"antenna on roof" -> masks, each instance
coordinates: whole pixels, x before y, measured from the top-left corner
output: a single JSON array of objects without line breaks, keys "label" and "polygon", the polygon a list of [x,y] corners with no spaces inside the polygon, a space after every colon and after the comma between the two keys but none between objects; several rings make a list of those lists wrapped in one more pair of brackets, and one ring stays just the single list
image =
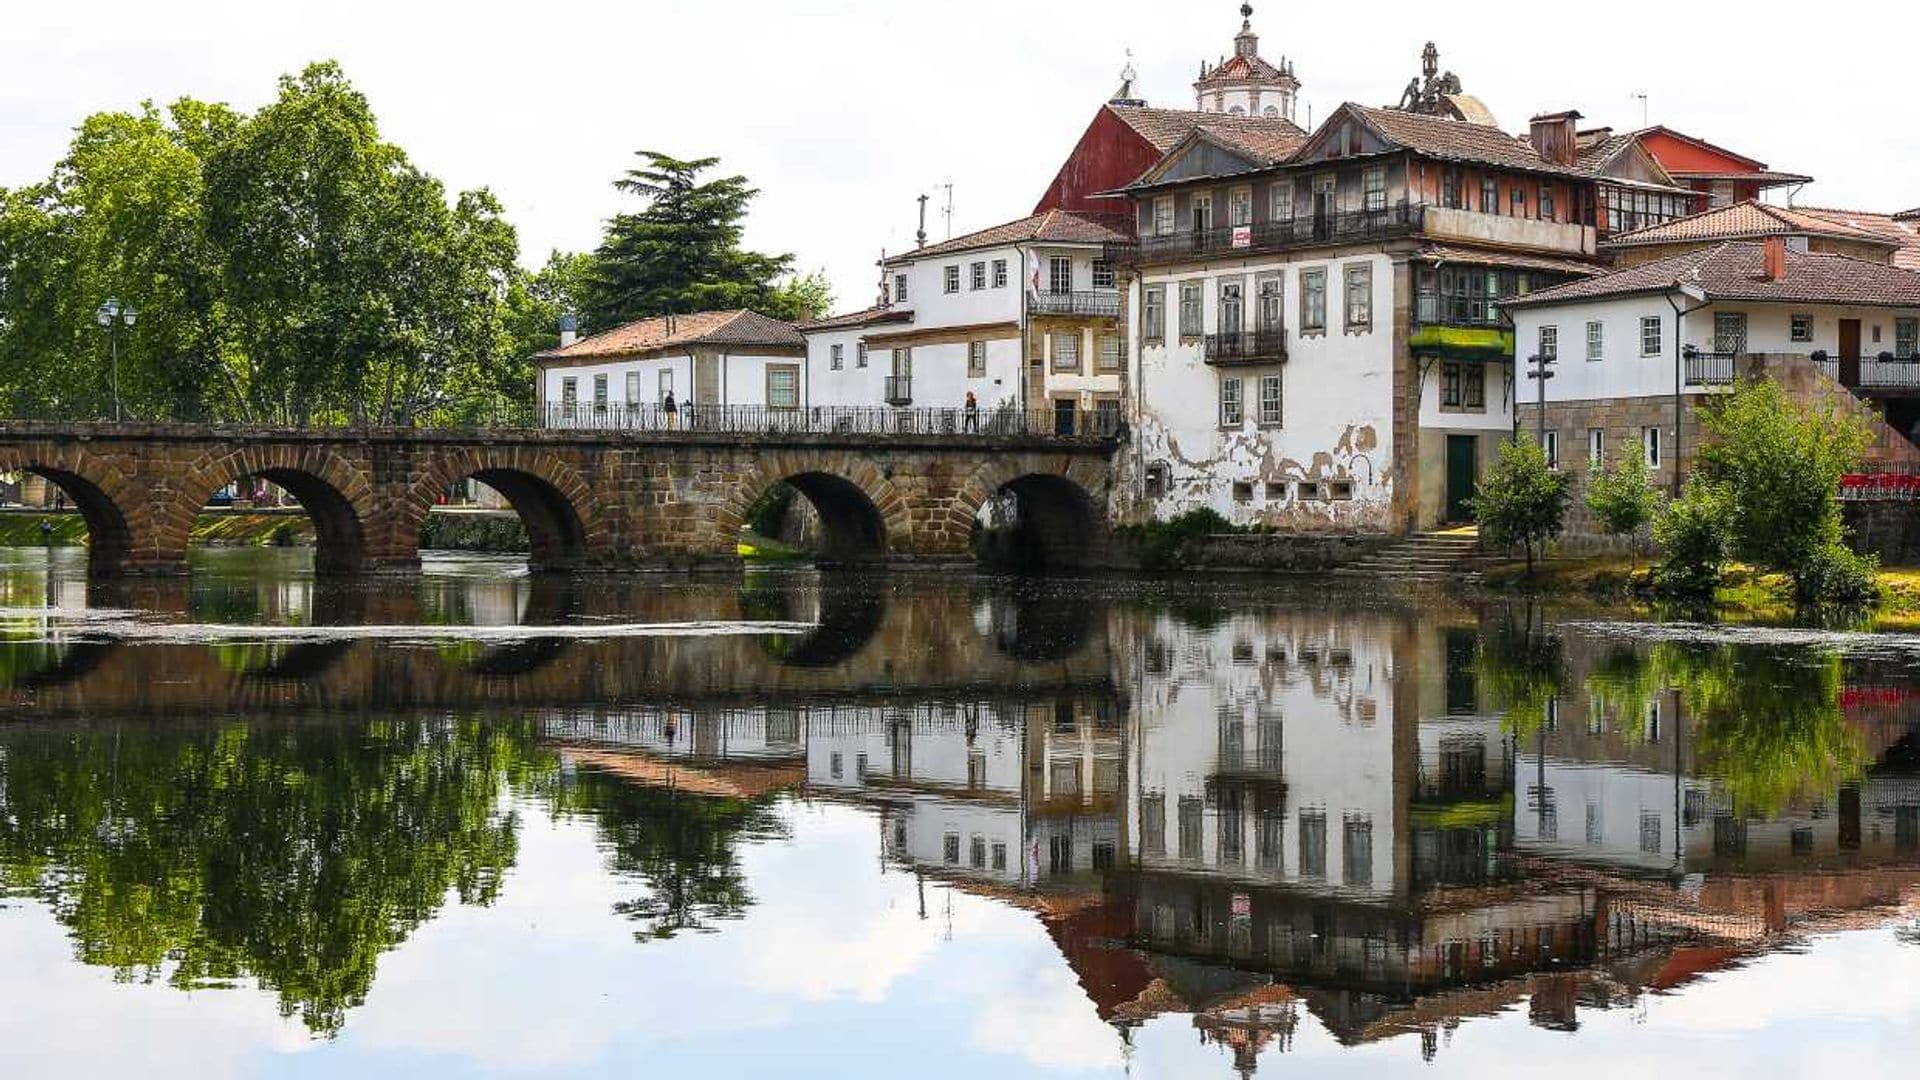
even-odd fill
[{"label": "antenna on roof", "polygon": [[1643,118],[1642,123],[1643,129],[1649,125],[1649,97],[1647,93],[1643,92],[1634,92],[1629,96],[1639,101],[1642,107]]},{"label": "antenna on roof", "polygon": [[943,183],[945,202],[942,213],[945,220],[946,232],[945,239],[951,240],[953,235],[952,231],[954,212],[953,190],[955,185],[949,180]]}]

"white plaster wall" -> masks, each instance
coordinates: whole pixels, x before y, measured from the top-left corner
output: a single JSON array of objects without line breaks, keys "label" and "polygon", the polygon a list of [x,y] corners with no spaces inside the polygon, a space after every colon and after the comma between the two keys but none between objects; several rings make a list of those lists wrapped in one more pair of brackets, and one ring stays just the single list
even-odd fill
[{"label": "white plaster wall", "polygon": [[[988,340],[986,377],[968,376],[968,345],[962,342],[912,346],[912,405],[917,408],[959,408],[963,406],[966,393],[972,391],[983,414],[1004,401],[1017,401],[1019,383],[1020,343],[1016,337]],[[886,375],[892,371],[891,347],[881,343],[873,347],[870,361]]]},{"label": "white plaster wall", "polygon": [[[589,408],[594,402],[594,376],[604,374],[608,376],[608,408],[634,404],[658,405],[663,395],[659,392],[659,373],[664,369],[673,372],[673,391],[677,404],[685,405],[691,400],[693,361],[688,355],[613,360],[598,364],[547,368],[542,374],[547,405],[558,406],[562,403],[564,379],[578,379],[578,404]],[[801,368],[801,401],[806,401],[806,365],[802,357],[757,355],[749,353],[722,353],[720,357],[720,404],[753,406],[766,405],[766,369],[768,364],[790,364]],[[629,403],[626,384],[628,372],[640,373],[639,401]]]},{"label": "white plaster wall", "polygon": [[[1465,411],[1443,410],[1441,406],[1442,362],[1436,360],[1423,365],[1420,418],[1419,425],[1423,428],[1481,431],[1511,431],[1513,420],[1511,401],[1512,391],[1508,384],[1513,375],[1506,364],[1485,364],[1486,408],[1482,411]],[[1522,394],[1531,389],[1532,384],[1522,377]]]},{"label": "white plaster wall", "polygon": [[[867,368],[859,367],[859,343],[870,328],[850,328],[807,334],[807,404],[813,406],[871,406],[884,404],[885,378],[889,371],[888,366],[869,355]],[[831,367],[831,351],[835,343],[843,347],[843,369],[836,371]]]},{"label": "white plaster wall", "polygon": [[[903,305],[896,297],[894,305],[912,310],[916,329],[951,327],[1015,321],[1020,317],[1023,282],[1019,254],[1013,246],[921,258],[908,253],[902,262],[889,266],[889,289],[893,288],[894,275],[908,275],[908,296]],[[970,288],[970,265],[977,261],[987,262],[988,287],[979,291]],[[1008,262],[1008,282],[1003,288],[992,288],[991,265],[998,258]],[[960,292],[944,294],[944,268],[952,264],[960,267]]]},{"label": "white plaster wall", "polygon": [[[1167,292],[1167,344],[1139,346],[1134,390],[1141,403],[1136,436],[1143,466],[1166,461],[1170,472],[1169,494],[1150,509],[1164,519],[1204,505],[1241,525],[1261,522],[1341,528],[1385,527],[1391,497],[1393,340],[1393,263],[1387,255],[1375,254],[1332,260],[1252,260],[1175,275],[1159,269],[1143,276],[1141,286],[1164,285]],[[1253,285],[1260,274],[1281,272],[1289,360],[1277,367],[1216,369],[1204,363],[1203,343],[1178,339],[1179,283],[1203,278],[1203,331],[1217,333],[1220,279],[1243,278],[1249,285],[1248,327],[1252,327]],[[1373,328],[1366,334],[1344,330],[1343,267],[1359,262],[1372,264]],[[1327,330],[1307,337],[1300,333],[1300,271],[1317,267],[1328,271]],[[1258,425],[1258,377],[1276,370],[1282,377],[1283,425],[1270,429]],[[1224,431],[1218,423],[1219,381],[1229,374],[1243,378],[1244,418],[1239,427]],[[1349,479],[1354,497],[1345,502],[1299,501],[1293,482],[1305,479]],[[1235,502],[1231,486],[1238,480],[1255,484],[1251,501]],[[1270,501],[1264,486],[1268,480],[1288,482],[1285,496]]]}]

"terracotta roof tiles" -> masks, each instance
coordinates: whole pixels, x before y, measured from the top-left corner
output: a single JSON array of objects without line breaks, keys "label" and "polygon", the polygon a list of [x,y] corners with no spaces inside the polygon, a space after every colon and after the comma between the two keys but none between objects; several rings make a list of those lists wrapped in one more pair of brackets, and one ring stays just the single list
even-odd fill
[{"label": "terracotta roof tiles", "polygon": [[1768,205],[1749,200],[1612,236],[1606,243],[1611,247],[1626,247],[1694,241],[1711,241],[1762,237],[1770,235],[1813,235],[1896,246],[1901,242],[1834,217],[1819,215],[1791,208]]},{"label": "terracotta roof tiles", "polygon": [[1920,212],[1911,211],[1893,214],[1889,214],[1811,207],[1795,207],[1798,213],[1824,219],[1875,234],[1889,242],[1899,245],[1892,255],[1893,264],[1904,269],[1920,270]]},{"label": "terracotta roof tiles", "polygon": [[1507,301],[1508,306],[1518,307],[1677,290],[1685,285],[1716,301],[1848,304],[1871,306],[1920,307],[1920,273],[1848,256],[1787,251],[1784,275],[1778,280],[1769,280],[1764,275],[1765,243],[1748,241],[1729,241],[1580,281],[1572,282]]},{"label": "terracotta roof tiles", "polygon": [[774,346],[804,346],[805,342],[794,326],[744,309],[657,317],[631,322],[579,340],[572,345],[539,353],[535,359],[554,360],[630,356],[695,345]]},{"label": "terracotta roof tiles", "polygon": [[858,328],[879,324],[911,321],[914,313],[908,309],[895,308],[889,305],[879,305],[859,311],[830,316],[796,324],[796,329],[803,333]]},{"label": "terracotta roof tiles", "polygon": [[1562,165],[1540,156],[1530,142],[1495,127],[1395,109],[1364,106],[1350,103],[1346,107],[1392,142],[1430,158],[1480,164],[1522,171],[1589,178],[1593,172],[1583,165]]},{"label": "terracotta roof tiles", "polygon": [[906,252],[887,260],[888,265],[902,264],[936,256],[1023,243],[1095,244],[1129,241],[1131,237],[1118,219],[1111,223],[1097,216],[1060,210],[1050,210]]},{"label": "terracotta roof tiles", "polygon": [[1123,105],[1108,105],[1110,110],[1162,153],[1170,151],[1195,130],[1203,130],[1224,141],[1238,145],[1275,160],[1288,156],[1306,141],[1307,133],[1289,120],[1282,119]]}]

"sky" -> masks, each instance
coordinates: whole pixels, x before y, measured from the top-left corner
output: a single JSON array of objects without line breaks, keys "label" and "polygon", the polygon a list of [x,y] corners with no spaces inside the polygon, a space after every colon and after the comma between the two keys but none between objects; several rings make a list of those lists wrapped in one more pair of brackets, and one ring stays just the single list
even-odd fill
[{"label": "sky", "polygon": [[[794,253],[798,269],[828,272],[841,310],[865,306],[877,289],[876,257],[911,246],[919,194],[930,194],[929,235],[946,237],[946,185],[951,184],[954,234],[1026,215],[1133,56],[1138,92],[1153,105],[1190,108],[1199,63],[1228,53],[1240,22],[1237,2],[981,0],[963,4],[893,0],[737,0],[733,3],[385,0],[85,0],[61,4],[0,0],[0,187],[44,178],[84,115],[188,95],[253,109],[273,97],[277,78],[318,59],[337,59],[375,107],[387,137],[454,189],[487,186],[499,195],[520,234],[523,262],[537,266],[550,250],[593,247],[606,218],[636,204],[610,187],[643,147],[686,157],[714,156],[762,189],[747,228],[751,247]],[[1263,56],[1291,58],[1315,120],[1347,100],[1388,104],[1418,71],[1421,46],[1432,38],[1449,69],[1514,132],[1535,112],[1577,107],[1591,126],[1637,127],[1645,117],[1817,180],[1797,197],[1800,204],[1890,211],[1920,205],[1920,126],[1911,122],[1910,72],[1920,9],[1899,3],[1833,0],[1816,8],[1702,4],[1531,7],[1444,15],[1433,3],[1254,4]]]}]

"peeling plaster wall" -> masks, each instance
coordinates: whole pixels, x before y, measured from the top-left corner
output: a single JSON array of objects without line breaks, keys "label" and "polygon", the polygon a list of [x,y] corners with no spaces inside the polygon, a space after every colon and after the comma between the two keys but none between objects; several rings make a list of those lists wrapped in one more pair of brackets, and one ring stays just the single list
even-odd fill
[{"label": "peeling plaster wall", "polygon": [[[1181,273],[1154,267],[1142,274],[1141,287],[1164,285],[1167,291],[1167,342],[1139,345],[1136,484],[1144,484],[1145,469],[1159,462],[1168,465],[1168,493],[1121,510],[1131,518],[1169,517],[1208,506],[1237,524],[1313,530],[1382,531],[1391,530],[1394,335],[1393,260],[1384,253],[1362,253],[1343,258],[1288,261],[1264,258]],[[1281,365],[1216,368],[1204,363],[1204,341],[1179,337],[1179,283],[1201,279],[1204,333],[1218,332],[1220,281],[1239,279],[1247,283],[1247,328],[1254,327],[1255,282],[1261,275],[1281,274],[1289,359]],[[1361,263],[1372,265],[1373,327],[1367,332],[1345,331],[1344,268]],[[1300,270],[1316,268],[1327,271],[1326,331],[1300,333]],[[1226,429],[1219,422],[1220,386],[1229,376],[1242,378],[1244,413],[1241,424]],[[1259,425],[1260,378],[1276,374],[1282,379],[1282,424]],[[1351,483],[1352,499],[1326,499],[1331,481]],[[1320,498],[1301,498],[1299,483],[1320,482]],[[1235,499],[1234,484],[1252,484],[1251,498]]]}]

